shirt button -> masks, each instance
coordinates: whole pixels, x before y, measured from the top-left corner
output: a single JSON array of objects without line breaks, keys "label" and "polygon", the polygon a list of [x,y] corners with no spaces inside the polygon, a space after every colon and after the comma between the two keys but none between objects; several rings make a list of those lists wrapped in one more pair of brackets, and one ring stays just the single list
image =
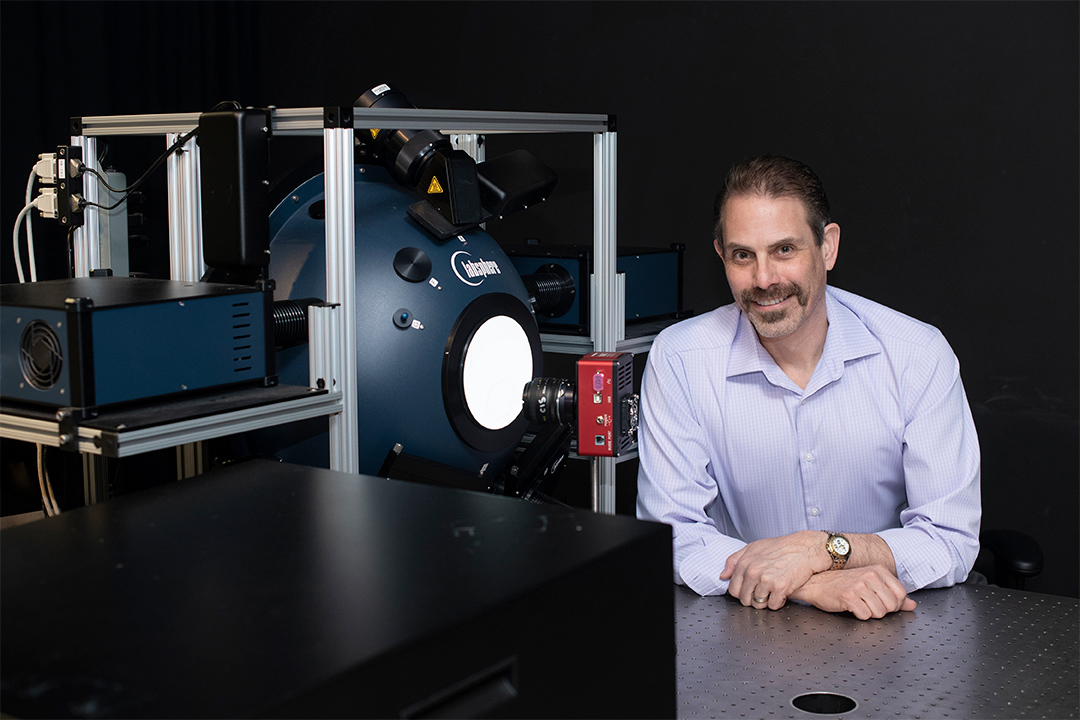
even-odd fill
[{"label": "shirt button", "polygon": [[805,461],[810,462],[814,461],[814,455],[811,453],[806,453],[804,456]]},{"label": "shirt button", "polygon": [[810,509],[810,515],[815,516],[819,515],[819,509],[815,507]]}]

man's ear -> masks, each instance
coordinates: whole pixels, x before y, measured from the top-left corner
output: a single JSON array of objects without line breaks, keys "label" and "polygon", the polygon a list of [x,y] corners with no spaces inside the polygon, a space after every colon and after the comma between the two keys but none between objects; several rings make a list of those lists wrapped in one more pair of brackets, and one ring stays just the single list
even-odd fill
[{"label": "man's ear", "polygon": [[823,234],[823,240],[821,249],[826,270],[831,271],[833,268],[837,259],[840,239],[840,228],[838,224],[834,223],[830,223],[824,227]]},{"label": "man's ear", "polygon": [[722,246],[718,238],[714,238],[713,245],[716,252],[722,261],[724,259],[724,255]]}]

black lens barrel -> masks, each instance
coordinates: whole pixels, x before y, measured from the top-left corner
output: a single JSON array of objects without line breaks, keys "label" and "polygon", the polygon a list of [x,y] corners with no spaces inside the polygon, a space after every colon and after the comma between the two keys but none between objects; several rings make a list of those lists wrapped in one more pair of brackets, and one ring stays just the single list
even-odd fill
[{"label": "black lens barrel", "polygon": [[575,386],[564,378],[548,378],[535,378],[526,385],[523,392],[523,415],[529,422],[544,425],[574,425],[576,409]]}]

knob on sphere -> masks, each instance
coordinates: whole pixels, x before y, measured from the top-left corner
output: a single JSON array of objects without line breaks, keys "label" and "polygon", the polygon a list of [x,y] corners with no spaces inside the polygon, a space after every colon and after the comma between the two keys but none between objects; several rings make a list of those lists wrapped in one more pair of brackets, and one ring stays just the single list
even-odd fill
[{"label": "knob on sphere", "polygon": [[398,251],[393,262],[396,273],[404,280],[417,283],[426,281],[430,275],[432,266],[431,259],[424,251],[414,247],[405,247]]}]

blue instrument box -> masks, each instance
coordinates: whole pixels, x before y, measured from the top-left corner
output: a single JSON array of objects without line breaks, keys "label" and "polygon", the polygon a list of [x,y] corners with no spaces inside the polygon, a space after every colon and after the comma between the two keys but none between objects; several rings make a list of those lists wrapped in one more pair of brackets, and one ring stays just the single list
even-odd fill
[{"label": "blue instrument box", "polygon": [[0,396],[3,400],[91,410],[104,406],[241,383],[276,384],[269,312],[270,292],[257,287],[120,277],[95,277],[0,285]]}]

